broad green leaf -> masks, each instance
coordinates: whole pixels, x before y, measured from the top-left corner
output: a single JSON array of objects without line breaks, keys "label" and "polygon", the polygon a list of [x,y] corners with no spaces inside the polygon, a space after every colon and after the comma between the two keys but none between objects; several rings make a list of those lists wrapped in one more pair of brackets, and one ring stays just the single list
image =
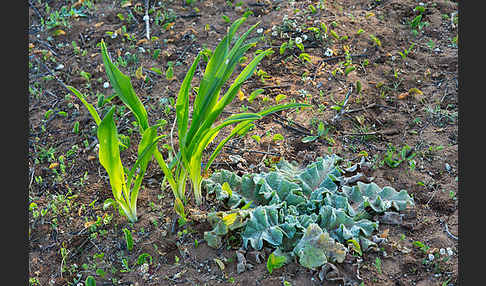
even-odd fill
[{"label": "broad green leaf", "polygon": [[283,238],[286,234],[280,225],[278,217],[278,204],[266,207],[257,207],[250,213],[250,217],[243,232],[241,233],[243,241],[243,245],[246,249],[249,243],[254,249],[259,250],[263,247],[263,240],[274,246],[279,246],[282,242]]},{"label": "broad green leaf", "polygon": [[[117,201],[123,201],[122,193],[125,189],[125,180],[124,169],[120,157],[117,130],[113,117],[116,108],[114,105],[105,116],[98,126],[97,136],[99,143],[99,159],[101,164],[105,169],[109,176],[110,182],[114,196]],[[128,199],[128,194],[126,194],[125,199]]]},{"label": "broad green leaf", "polygon": [[329,261],[340,263],[344,261],[346,254],[346,248],[341,244],[332,239],[327,232],[322,230],[317,224],[310,224],[306,230],[303,237],[295,247],[294,252],[299,258],[299,263],[303,266],[312,269],[319,267]]},{"label": "broad green leaf", "polygon": [[83,285],[88,286],[96,286],[96,281],[93,276],[92,277],[91,275],[87,277],[85,281],[85,284]]},{"label": "broad green leaf", "polygon": [[[245,206],[256,206],[256,204],[264,201],[256,197],[255,190],[255,185],[253,179],[248,175],[244,175],[241,177],[232,172],[223,169],[217,172],[213,173],[211,177],[207,179],[203,182],[208,194],[215,194],[217,200],[224,200],[227,206],[231,209],[236,209],[238,208],[245,209]],[[231,195],[221,187],[225,184],[228,184],[232,191]]]},{"label": "broad green leaf", "polygon": [[276,269],[280,268],[287,262],[287,258],[284,256],[278,256],[273,253],[271,253],[268,258],[267,263],[267,269],[270,274],[272,273],[274,269]]},{"label": "broad green leaf", "polygon": [[339,177],[341,174],[339,170],[336,165],[336,163],[340,158],[334,155],[332,156],[327,156],[324,158],[320,158],[315,162],[309,165],[299,174],[299,178],[302,182],[301,185],[304,192],[309,195],[315,190],[319,188],[324,188],[334,193],[337,189],[337,185],[334,183],[333,179]]},{"label": "broad green leaf", "polygon": [[377,213],[381,213],[392,207],[396,210],[399,211],[405,210],[408,206],[414,206],[414,201],[404,189],[399,192],[390,187],[384,187],[382,190],[377,184],[373,183],[367,184],[359,181],[356,186],[351,187],[347,186],[343,186],[343,193],[348,197],[350,201],[358,205],[356,209],[358,211],[362,211],[369,206]]},{"label": "broad green leaf", "polygon": [[129,77],[123,74],[112,62],[108,54],[106,46],[102,38],[101,43],[101,51],[106,73],[111,83],[117,94],[125,105],[131,110],[139,123],[142,129],[142,131],[148,128],[148,124],[147,113],[142,103],[136,94],[133,88]]}]

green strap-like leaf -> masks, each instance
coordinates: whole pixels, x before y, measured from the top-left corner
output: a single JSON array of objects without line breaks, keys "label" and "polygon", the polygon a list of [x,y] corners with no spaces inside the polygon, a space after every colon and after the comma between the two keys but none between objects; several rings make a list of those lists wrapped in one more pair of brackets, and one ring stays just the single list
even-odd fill
[{"label": "green strap-like leaf", "polygon": [[[199,52],[193,63],[191,67],[187,73],[180,88],[176,103],[176,111],[178,128],[178,132],[180,143],[178,144],[183,145],[184,143],[184,138],[187,131],[188,126],[189,108],[189,97],[190,85],[194,75],[197,66],[200,60],[201,54]],[[181,150],[185,150],[182,147]]]},{"label": "green strap-like leaf", "polygon": [[99,159],[101,164],[108,173],[114,197],[118,201],[122,201],[122,193],[125,189],[124,172],[123,166],[120,157],[117,130],[113,117],[116,108],[114,105],[105,116],[98,126],[97,135],[99,143]]},{"label": "green strap-like leaf", "polygon": [[[132,210],[136,213],[136,206],[138,195],[142,181],[146,171],[148,164],[151,160],[153,154],[155,150],[157,142],[166,135],[162,135],[152,139],[152,141],[149,145],[144,148],[142,152],[140,152],[141,149],[139,148],[139,157],[133,167],[133,170],[140,168],[135,180],[133,187],[131,189],[130,206]],[[131,186],[128,183],[127,186]],[[148,130],[151,128],[147,129]]]},{"label": "green strap-like leaf", "polygon": [[149,126],[147,117],[147,113],[142,103],[136,94],[131,84],[129,76],[124,75],[112,62],[108,54],[106,46],[102,38],[101,43],[101,51],[106,73],[111,83],[117,94],[120,98],[129,108],[133,113],[141,127],[141,131],[144,131]]},{"label": "green strap-like leaf", "polygon": [[229,125],[243,121],[250,120],[257,120],[263,118],[259,114],[255,113],[238,113],[240,114],[235,114],[231,116],[226,119],[219,125],[210,129],[208,129],[202,134],[202,138],[198,138],[198,140],[193,140],[187,150],[191,154],[197,154],[198,151],[202,152],[211,141],[212,143],[212,138],[223,128]]},{"label": "green strap-like leaf", "polygon": [[77,96],[79,100],[83,103],[88,110],[95,121],[97,125],[100,125],[101,120],[99,115],[93,106],[86,101],[84,97],[78,90],[71,86],[67,86],[67,87],[71,92]]},{"label": "green strap-like leaf", "polygon": [[194,108],[191,126],[187,134],[186,145],[190,144],[195,137],[196,132],[199,132],[211,126],[218,116],[208,116],[212,111],[214,106],[218,100],[220,91],[223,85],[233,72],[236,65],[241,57],[252,45],[247,45],[241,48],[240,47],[243,41],[254,28],[254,26],[242,36],[228,53],[229,45],[237,29],[247,18],[243,17],[233,23],[228,33],[222,41],[217,46],[207,66],[194,103]]},{"label": "green strap-like leaf", "polygon": [[[250,124],[255,120],[247,120],[249,121],[244,121],[235,126],[228,136],[221,141],[220,142],[210,156],[208,162],[205,166],[204,171],[206,172],[209,168],[216,157],[221,151],[225,144],[233,137],[246,128]],[[309,106],[308,104],[296,103],[289,104],[273,106],[262,111],[257,113],[263,117],[272,113],[288,109],[301,107],[305,107]]]}]

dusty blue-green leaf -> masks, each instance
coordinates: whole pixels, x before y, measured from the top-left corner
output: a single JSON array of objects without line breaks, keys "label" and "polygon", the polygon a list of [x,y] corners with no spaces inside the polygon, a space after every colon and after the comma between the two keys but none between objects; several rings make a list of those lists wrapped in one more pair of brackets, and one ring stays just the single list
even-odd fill
[{"label": "dusty blue-green leaf", "polygon": [[253,249],[260,250],[263,246],[263,242],[265,241],[271,245],[276,246],[280,245],[285,234],[282,228],[281,228],[278,216],[278,204],[266,207],[257,207],[250,213],[250,217],[246,225],[244,230],[241,234],[243,239],[243,244],[244,248],[248,248],[248,244],[249,242]]},{"label": "dusty blue-green leaf", "polygon": [[318,137],[319,136],[314,136],[310,135],[312,136],[306,136],[301,139],[302,144],[303,143],[306,143],[311,142],[317,139]]},{"label": "dusty blue-green leaf", "polygon": [[258,174],[253,177],[254,182],[257,186],[257,190],[258,194],[263,196],[270,204],[278,204],[284,201],[286,201],[288,205],[293,205],[297,206],[306,202],[307,200],[302,193],[299,185],[293,182],[288,181],[280,174],[276,172],[271,172],[267,174]]},{"label": "dusty blue-green leaf", "polygon": [[337,185],[334,183],[334,179],[340,177],[341,173],[336,165],[340,158],[335,155],[331,156],[327,156],[323,158],[318,158],[316,162],[308,165],[303,172],[299,176],[299,178],[302,182],[302,186],[303,192],[309,195],[315,190],[319,188],[324,188],[334,193],[337,189]]},{"label": "dusty blue-green leaf", "polygon": [[343,210],[341,209],[336,209],[330,206],[325,205],[320,208],[319,217],[320,222],[319,224],[322,229],[326,229],[333,238],[343,243],[349,239],[358,239],[361,235],[368,237],[372,235],[373,231],[377,230],[379,224],[366,219],[361,219],[356,221]]},{"label": "dusty blue-green leaf", "polygon": [[329,261],[341,263],[344,261],[346,254],[346,248],[340,243],[335,241],[327,232],[322,230],[317,224],[310,224],[306,230],[302,238],[295,247],[293,251],[299,258],[299,263],[303,266],[312,269],[319,267]]},{"label": "dusty blue-green leaf", "polygon": [[205,232],[204,233],[204,239],[210,247],[217,249],[219,249],[222,245],[222,240],[221,236],[218,235],[212,231],[207,231]]},{"label": "dusty blue-green leaf", "polygon": [[[223,170],[213,173],[211,177],[203,181],[203,185],[209,194],[215,194],[217,200],[227,200],[226,205],[231,209],[235,209],[248,204],[252,207],[256,207],[256,204],[262,200],[255,195],[255,185],[249,175],[244,175],[241,177],[232,172],[223,169]],[[232,191],[231,197],[221,186],[227,182]]]},{"label": "dusty blue-green leaf", "polygon": [[414,206],[414,201],[404,189],[398,192],[393,188],[388,186],[381,189],[377,184],[373,183],[367,184],[359,181],[356,186],[351,187],[347,186],[343,186],[342,190],[352,203],[357,204],[356,211],[363,211],[368,206],[376,212],[381,213],[392,207],[397,211],[401,211],[405,209],[409,206]]}]

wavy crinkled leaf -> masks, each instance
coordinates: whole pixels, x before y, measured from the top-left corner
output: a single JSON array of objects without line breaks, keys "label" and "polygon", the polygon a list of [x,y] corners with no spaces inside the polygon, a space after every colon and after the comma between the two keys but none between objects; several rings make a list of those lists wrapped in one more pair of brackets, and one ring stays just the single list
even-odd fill
[{"label": "wavy crinkled leaf", "polygon": [[334,193],[337,189],[337,185],[333,182],[340,179],[338,178],[342,175],[336,165],[341,158],[335,155],[331,155],[323,158],[318,158],[316,162],[310,164],[304,168],[299,168],[296,164],[292,164],[284,160],[283,160],[276,165],[277,171],[283,174],[288,180],[297,182],[301,187],[303,192],[308,196],[314,191],[318,189],[323,188]]},{"label": "wavy crinkled leaf", "polygon": [[206,231],[204,234],[204,238],[207,242],[209,246],[215,248],[219,248],[222,246],[222,242],[221,237],[227,234],[229,231],[237,229],[245,226],[249,212],[249,210],[233,210],[226,212],[213,212],[208,214],[207,219],[213,228],[211,231]]},{"label": "wavy crinkled leaf", "polygon": [[336,209],[330,206],[323,206],[320,211],[319,215],[320,219],[320,227],[327,230],[333,238],[343,243],[348,240],[353,238],[357,239],[361,236],[369,237],[378,227],[378,223],[365,219],[361,219],[356,221],[343,210],[341,209]]},{"label": "wavy crinkled leaf", "polygon": [[[262,201],[255,194],[255,185],[249,175],[244,175],[241,177],[232,172],[226,170],[222,170],[215,173],[209,178],[203,181],[203,185],[209,194],[215,193],[217,200],[227,200],[226,205],[231,209],[235,209],[250,203],[252,207],[256,207],[256,203]],[[232,191],[231,197],[223,187],[224,182],[228,184]]]},{"label": "wavy crinkled leaf", "polygon": [[359,181],[356,186],[351,187],[347,186],[343,186],[342,191],[349,199],[353,203],[357,205],[355,209],[358,211],[362,211],[369,206],[376,212],[381,213],[392,207],[399,211],[401,211],[407,208],[407,206],[414,206],[414,201],[404,189],[398,192],[393,188],[388,186],[381,189],[377,184],[373,183],[367,184]]},{"label": "wavy crinkled leaf", "polygon": [[346,254],[346,248],[341,243],[337,242],[331,237],[327,231],[323,231],[318,225],[313,223],[308,226],[302,238],[295,247],[293,251],[299,258],[299,263],[303,266],[312,269],[314,269],[330,261],[341,263],[344,261]]},{"label": "wavy crinkled leaf", "polygon": [[348,198],[344,196],[338,195],[339,194],[328,193],[324,198],[322,201],[323,205],[330,206],[336,209],[338,209],[342,210],[350,216],[355,218],[356,213],[355,211],[349,203]]},{"label": "wavy crinkled leaf", "polygon": [[336,165],[337,161],[341,158],[335,155],[334,155],[323,158],[320,158],[315,162],[307,166],[304,171],[298,176],[302,182],[302,186],[303,192],[309,195],[315,190],[320,188],[324,188],[334,193],[338,188],[334,181],[340,177],[341,173]]},{"label": "wavy crinkled leaf", "polygon": [[300,186],[298,184],[291,182],[287,180],[280,174],[276,172],[271,172],[267,174],[256,174],[253,179],[258,188],[258,194],[263,196],[267,201],[268,199],[270,205],[274,204],[278,204],[284,201],[286,201],[288,205],[293,205],[297,206],[307,201],[306,197],[303,196]]},{"label": "wavy crinkled leaf", "polygon": [[262,207],[260,206],[256,208],[250,213],[250,217],[242,234],[244,248],[248,248],[248,241],[254,249],[259,250],[263,247],[263,240],[274,246],[279,246],[282,242],[284,235],[287,235],[281,226],[278,216],[278,211],[279,205],[272,205],[267,207]]}]

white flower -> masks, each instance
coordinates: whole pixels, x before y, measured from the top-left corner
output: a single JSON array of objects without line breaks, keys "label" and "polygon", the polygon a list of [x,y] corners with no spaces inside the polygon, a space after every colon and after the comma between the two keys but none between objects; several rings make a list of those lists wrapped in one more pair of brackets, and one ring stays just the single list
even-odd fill
[{"label": "white flower", "polygon": [[302,42],[302,38],[298,37],[295,38],[295,43],[297,44],[301,44]]},{"label": "white flower", "polygon": [[103,86],[105,89],[109,87],[110,86],[109,82],[105,82],[103,85]]},{"label": "white flower", "polygon": [[271,35],[275,37],[278,35],[278,31],[273,31]]},{"label": "white flower", "polygon": [[333,51],[329,48],[327,48],[324,54],[324,55],[329,57],[333,55]]},{"label": "white flower", "polygon": [[263,33],[263,28],[259,28],[258,30],[257,28],[257,33],[259,34]]},{"label": "white flower", "polygon": [[308,38],[309,37],[305,34],[302,35],[303,41],[306,41]]}]

